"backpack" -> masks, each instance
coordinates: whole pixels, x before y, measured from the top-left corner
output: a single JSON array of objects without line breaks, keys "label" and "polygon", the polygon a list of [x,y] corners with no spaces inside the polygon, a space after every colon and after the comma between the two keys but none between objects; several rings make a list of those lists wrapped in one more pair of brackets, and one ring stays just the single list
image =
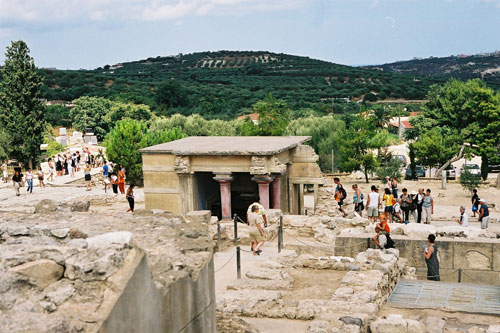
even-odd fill
[{"label": "backpack", "polygon": [[384,247],[385,249],[394,248],[395,248],[395,244],[391,237],[388,234],[386,235],[387,241]]}]

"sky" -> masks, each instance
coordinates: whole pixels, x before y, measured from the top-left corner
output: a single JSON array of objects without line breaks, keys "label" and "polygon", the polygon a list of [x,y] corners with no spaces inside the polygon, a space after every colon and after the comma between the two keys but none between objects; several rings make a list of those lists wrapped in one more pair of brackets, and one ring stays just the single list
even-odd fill
[{"label": "sky", "polygon": [[104,65],[155,57],[203,51],[237,50],[267,51],[299,55],[349,65],[379,64],[421,57],[472,54],[500,50],[500,0],[0,0],[0,65],[3,61],[6,48],[14,40],[24,40],[28,45],[37,66],[64,69],[93,69]]}]

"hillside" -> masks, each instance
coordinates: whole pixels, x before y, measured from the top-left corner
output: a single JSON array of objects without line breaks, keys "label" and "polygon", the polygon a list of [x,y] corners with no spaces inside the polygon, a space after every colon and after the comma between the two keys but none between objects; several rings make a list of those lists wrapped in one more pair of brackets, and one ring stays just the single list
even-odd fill
[{"label": "hillside", "polygon": [[500,89],[500,51],[475,55],[461,55],[445,57],[433,57],[425,59],[417,59],[406,61],[400,61],[381,65],[371,66],[364,66],[364,68],[371,69],[377,69],[384,72],[423,76],[426,77],[440,77],[464,79],[480,78],[486,82],[489,86],[496,89]]},{"label": "hillside", "polygon": [[377,70],[346,66],[304,57],[266,52],[221,51],[217,52],[205,52],[174,56],[150,58],[144,60],[106,66],[92,70],[69,71],[48,69],[40,69],[45,78],[42,91],[43,97],[52,100],[71,100],[84,95],[100,96],[134,101],[148,104],[155,108],[154,93],[160,83],[174,78],[186,89],[188,97],[183,113],[191,113],[193,109],[208,104],[212,109],[207,111],[209,117],[225,113],[236,115],[270,93],[289,102],[293,108],[315,107],[319,105],[329,107],[337,102],[383,99],[388,98],[420,99],[425,97],[430,84],[444,81],[438,78],[423,78],[384,72]]}]

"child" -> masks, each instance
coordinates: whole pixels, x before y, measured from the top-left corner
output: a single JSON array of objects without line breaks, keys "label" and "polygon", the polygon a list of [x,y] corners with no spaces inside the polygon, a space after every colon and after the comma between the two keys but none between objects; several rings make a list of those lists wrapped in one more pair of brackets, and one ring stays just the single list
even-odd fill
[{"label": "child", "polygon": [[387,216],[389,220],[389,223],[392,223],[392,216],[394,200],[394,197],[389,188],[385,188],[385,194],[383,197],[383,199],[385,203],[385,213]]},{"label": "child", "polygon": [[132,183],[127,190],[126,195],[129,205],[129,210],[128,208],[127,212],[134,212],[134,196],[133,189],[135,188],[135,184]]},{"label": "child", "polygon": [[390,234],[390,229],[387,223],[387,220],[385,214],[380,214],[379,216],[379,220],[380,222],[376,224],[375,228],[376,234],[373,238],[373,239],[375,243],[380,249],[384,249],[385,246],[387,242],[389,234]]}]

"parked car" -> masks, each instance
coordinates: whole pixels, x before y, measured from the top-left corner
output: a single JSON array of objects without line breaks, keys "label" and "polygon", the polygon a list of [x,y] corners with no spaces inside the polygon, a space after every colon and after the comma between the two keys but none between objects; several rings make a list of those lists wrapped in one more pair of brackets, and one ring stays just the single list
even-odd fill
[{"label": "parked car", "polygon": [[464,172],[464,170],[468,170],[471,174],[476,175],[480,175],[481,173],[481,171],[478,165],[476,164],[464,164],[460,169],[460,174]]},{"label": "parked car", "polygon": [[499,173],[500,171],[500,164],[489,164],[488,167],[488,172],[491,173]]},{"label": "parked car", "polygon": [[456,179],[456,168],[452,165],[450,164],[445,170],[447,174],[447,179]]},{"label": "parked car", "polygon": [[406,168],[405,177],[406,180],[415,179],[421,177],[425,177],[425,170],[422,165],[416,165],[415,168],[415,177],[412,177],[411,166],[409,166]]},{"label": "parked car", "polygon": [[394,155],[393,154],[392,159],[397,160],[401,163],[403,167],[406,167],[407,165],[407,160],[405,156],[403,155]]}]

